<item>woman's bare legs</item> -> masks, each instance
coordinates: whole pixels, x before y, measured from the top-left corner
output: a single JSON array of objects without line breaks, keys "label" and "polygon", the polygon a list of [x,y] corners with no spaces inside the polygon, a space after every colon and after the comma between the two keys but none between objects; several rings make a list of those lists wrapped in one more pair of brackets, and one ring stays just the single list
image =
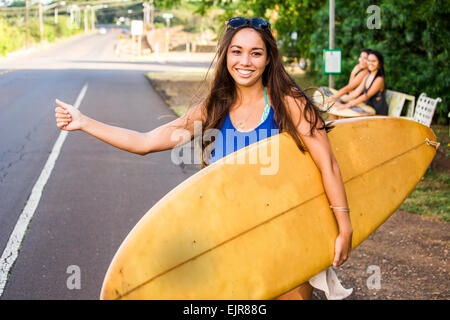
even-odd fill
[{"label": "woman's bare legs", "polygon": [[310,282],[306,282],[288,292],[276,298],[276,300],[310,300],[312,299],[312,295],[313,287],[308,283]]}]

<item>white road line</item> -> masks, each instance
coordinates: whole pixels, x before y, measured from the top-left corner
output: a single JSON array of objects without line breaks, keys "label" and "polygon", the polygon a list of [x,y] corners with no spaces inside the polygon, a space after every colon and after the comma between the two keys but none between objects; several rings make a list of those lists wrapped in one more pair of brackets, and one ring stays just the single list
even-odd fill
[{"label": "white road line", "polygon": [[[61,130],[60,134],[54,145],[51,153],[38,179],[33,188],[30,196],[19,218],[9,239],[5,249],[0,259],[0,297],[1,297],[7,282],[9,274],[14,263],[18,256],[19,250],[29,224],[39,203],[44,188],[50,176],[63,144],[69,132]],[[76,101],[73,106],[78,109],[84,97],[88,87],[87,82],[83,87],[78,96]]]}]

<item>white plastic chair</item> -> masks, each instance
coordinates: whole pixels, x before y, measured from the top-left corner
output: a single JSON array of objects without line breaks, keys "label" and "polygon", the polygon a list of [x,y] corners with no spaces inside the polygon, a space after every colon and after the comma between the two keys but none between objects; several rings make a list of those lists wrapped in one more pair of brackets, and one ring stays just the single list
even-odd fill
[{"label": "white plastic chair", "polygon": [[[391,90],[386,90],[386,101],[389,108],[388,112],[389,116],[397,117],[401,117],[402,113],[406,113],[404,117],[408,117],[412,119],[414,114],[415,98],[414,96],[399,92]],[[406,106],[406,112],[403,112],[404,106]]]},{"label": "white plastic chair", "polygon": [[413,120],[430,127],[435,110],[438,103],[443,100],[439,97],[435,99],[426,96],[426,93],[421,93],[418,99],[415,109]]}]

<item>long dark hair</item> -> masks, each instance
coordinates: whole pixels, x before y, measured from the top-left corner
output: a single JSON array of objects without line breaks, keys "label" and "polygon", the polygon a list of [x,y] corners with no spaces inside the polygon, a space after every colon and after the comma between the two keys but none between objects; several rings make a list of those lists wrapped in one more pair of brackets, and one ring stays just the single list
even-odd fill
[{"label": "long dark hair", "polygon": [[378,60],[378,69],[377,74],[376,74],[374,79],[375,79],[380,76],[381,77],[385,78],[384,64],[384,60],[383,56],[380,52],[375,50],[371,50],[370,54],[368,55],[372,54],[376,56]]},{"label": "long dark hair", "polygon": [[[215,57],[212,63],[215,61],[215,69],[208,92],[202,104],[203,110],[205,117],[202,128],[202,137],[208,129],[220,129],[223,124],[230,107],[234,104],[237,98],[237,92],[234,80],[227,70],[227,51],[235,34],[244,28],[252,28],[258,32],[266,45],[267,53],[267,57],[269,61],[262,76],[263,85],[269,88],[271,104],[277,124],[278,128],[282,132],[288,132],[294,139],[298,147],[303,152],[307,151],[301,140],[299,134],[286,105],[285,98],[289,96],[293,97],[300,109],[299,101],[304,102],[304,107],[302,115],[311,125],[310,135],[313,135],[315,130],[331,130],[332,126],[324,121],[319,110],[305,93],[295,82],[285,69],[282,63],[277,46],[276,41],[271,33],[270,29],[262,29],[254,28],[249,25],[238,28],[227,28],[220,39]],[[206,166],[207,164],[204,158],[204,151],[211,142],[202,140],[202,167]]]},{"label": "long dark hair", "polygon": [[363,52],[364,52],[368,54],[369,55],[372,51],[372,50],[368,48],[364,48],[360,51]]}]

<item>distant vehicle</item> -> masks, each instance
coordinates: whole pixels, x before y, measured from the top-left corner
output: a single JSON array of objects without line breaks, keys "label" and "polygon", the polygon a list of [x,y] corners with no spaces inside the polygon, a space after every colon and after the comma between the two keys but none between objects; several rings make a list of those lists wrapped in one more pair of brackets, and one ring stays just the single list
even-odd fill
[{"label": "distant vehicle", "polygon": [[98,32],[101,34],[106,34],[107,32],[106,28],[102,27],[98,29],[100,30]]},{"label": "distant vehicle", "polygon": [[124,27],[123,27],[121,31],[121,33],[125,36],[130,36],[131,34],[130,30]]}]

